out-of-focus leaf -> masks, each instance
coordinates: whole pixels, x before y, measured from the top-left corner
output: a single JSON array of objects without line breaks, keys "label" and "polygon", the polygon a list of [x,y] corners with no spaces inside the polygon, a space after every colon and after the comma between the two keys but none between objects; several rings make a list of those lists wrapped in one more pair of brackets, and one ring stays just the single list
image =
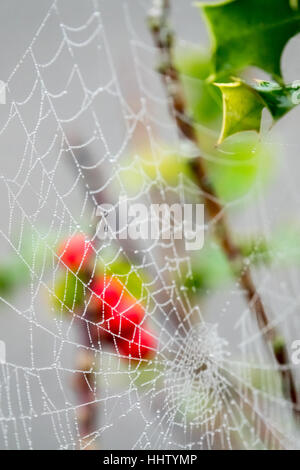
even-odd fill
[{"label": "out-of-focus leaf", "polygon": [[213,73],[211,57],[208,53],[197,47],[189,45],[180,47],[176,52],[175,61],[176,66],[180,74],[181,81],[183,85],[189,113],[197,123],[211,127],[218,127],[221,120],[222,110],[222,99],[221,94],[212,83],[208,83],[207,78]]},{"label": "out-of-focus leaf", "polygon": [[232,75],[235,70],[244,68],[248,66],[257,66],[274,76],[281,77],[280,59],[285,46],[289,40],[300,31],[300,10],[286,0],[233,0],[226,0],[216,4],[201,3],[199,4],[204,14],[212,35],[214,54],[214,67],[216,75],[225,74]]},{"label": "out-of-focus leaf", "polygon": [[[300,227],[290,226],[287,225],[279,229],[274,229],[270,240],[266,240],[261,236],[251,239],[241,239],[237,243],[244,258],[248,258],[252,265],[258,265],[262,263],[275,263],[281,266],[298,265],[300,262]],[[227,259],[219,245],[208,240],[204,249],[194,254],[192,262],[192,276],[187,278],[185,283],[186,287],[195,292],[199,292],[203,294],[210,293],[210,290],[215,290],[224,285],[233,279],[232,269],[229,264]]]},{"label": "out-of-focus leaf", "polygon": [[211,242],[207,242],[203,249],[195,254],[192,261],[192,276],[186,279],[185,283],[186,287],[195,291],[205,292],[212,289],[216,289],[233,278],[232,270],[224,253],[218,244]]},{"label": "out-of-focus leaf", "polygon": [[137,299],[143,298],[148,295],[145,288],[145,277],[140,275],[140,273],[134,272],[131,265],[125,261],[120,261],[112,264],[107,271],[113,274],[119,278],[121,282],[125,285],[127,290]]},{"label": "out-of-focus leaf", "polygon": [[[154,368],[153,365],[149,368],[146,361],[141,361],[138,368],[131,374],[131,379],[134,384],[138,387],[145,391],[154,386],[158,389],[162,387],[163,385],[165,370],[165,366],[161,363],[157,363]],[[128,374],[128,368],[127,371]]]},{"label": "out-of-focus leaf", "polygon": [[192,178],[192,174],[186,160],[179,155],[173,149],[168,149],[162,145],[161,150],[158,154],[154,156],[148,153],[146,156],[144,153],[141,159],[144,171],[147,176],[160,184],[164,183],[168,186],[177,187],[182,177]]},{"label": "out-of-focus leaf", "polygon": [[122,185],[122,190],[125,190],[126,194],[130,196],[135,196],[143,191],[143,189],[147,175],[144,171],[142,161],[140,157],[136,155],[131,157],[124,162],[121,169],[119,171],[118,175]]},{"label": "out-of-focus leaf", "polygon": [[10,294],[18,287],[24,283],[28,282],[30,278],[30,273],[28,268],[21,259],[18,259],[15,255],[11,262],[6,262],[0,266],[0,295],[6,295]]},{"label": "out-of-focus leaf", "polygon": [[226,203],[244,197],[253,187],[255,183],[259,180],[261,184],[266,184],[270,179],[276,167],[276,153],[274,148],[260,140],[257,135],[250,133],[240,133],[223,142],[220,146],[211,150],[206,162],[207,171],[211,180],[220,199]]},{"label": "out-of-focus leaf", "polygon": [[262,238],[257,236],[258,237],[251,240],[240,240],[239,245],[242,255],[246,258],[250,259],[252,265],[253,264],[268,263],[272,261],[272,257],[271,246],[273,245]]},{"label": "out-of-focus leaf", "polygon": [[269,394],[272,393],[273,397],[278,397],[282,396],[282,388],[280,375],[277,370],[268,369],[262,370],[261,368],[257,368],[253,363],[253,368],[249,363],[249,366],[244,368],[242,376],[243,380],[252,387],[256,389]]},{"label": "out-of-focus leaf", "polygon": [[272,237],[268,240],[266,240],[262,237],[257,236],[251,240],[240,240],[239,245],[242,252],[243,256],[249,258],[253,264],[264,263],[276,263],[282,266],[286,265],[298,265],[300,262],[300,227],[283,224],[283,226],[272,231]]},{"label": "out-of-focus leaf", "polygon": [[53,258],[53,251],[55,248],[57,241],[57,233],[53,231],[46,231],[41,228],[39,233],[25,230],[24,231],[22,239],[22,243],[16,242],[19,252],[12,252],[0,265],[0,295],[8,295],[13,293],[13,291],[28,283],[32,278],[32,273],[37,274],[38,270],[46,271],[50,264]]},{"label": "out-of-focus leaf", "polygon": [[259,81],[253,87],[240,80],[234,82],[222,84],[216,83],[223,95],[223,124],[219,144],[228,137],[234,134],[242,131],[251,130],[259,132],[261,124],[262,109],[266,107],[270,112],[275,122],[300,103],[300,83],[283,87],[273,82],[263,81]]},{"label": "out-of-focus leaf", "polygon": [[98,261],[95,274],[100,275],[104,273],[104,265],[106,275],[111,275],[115,276],[125,285],[127,290],[138,300],[147,298],[148,294],[147,285],[151,282],[144,270],[135,268],[123,255],[119,253],[119,247],[108,246],[105,251],[101,251],[101,257]]},{"label": "out-of-focus leaf", "polygon": [[182,176],[189,178],[192,178],[192,173],[186,159],[181,158],[174,150],[166,148],[162,143],[161,148],[155,155],[148,149],[143,149],[129,161],[128,165],[124,165],[120,171],[119,176],[122,182],[123,188],[130,197],[142,193],[145,185],[151,181],[159,185],[163,184],[168,186],[177,187]]},{"label": "out-of-focus leaf", "polygon": [[[185,394],[179,395],[176,405],[177,414],[176,417],[179,422],[183,417],[188,422],[193,423],[197,426],[202,417],[202,420],[211,418],[212,413],[216,413],[216,406],[219,410],[221,412],[223,404],[220,400],[217,404],[214,396],[214,392],[213,388],[210,390],[195,390],[196,386],[191,383],[188,387],[187,383]],[[201,416],[198,414],[201,413]]]},{"label": "out-of-focus leaf", "polygon": [[297,10],[299,7],[299,0],[289,0],[291,8],[295,10]]},{"label": "out-of-focus leaf", "polygon": [[57,311],[73,311],[77,307],[83,306],[84,302],[84,291],[85,291],[83,282],[80,279],[70,272],[62,272],[55,281],[54,294],[52,297],[54,306]]},{"label": "out-of-focus leaf", "polygon": [[243,255],[250,258],[254,262],[278,263],[282,266],[287,265],[298,265],[300,262],[300,227],[294,226],[287,224],[283,224],[280,228],[273,229],[272,236],[269,240],[265,240],[261,237],[254,238],[253,240],[241,240],[239,244],[241,248]]},{"label": "out-of-focus leaf", "polygon": [[35,272],[45,265],[46,268],[49,263],[52,256],[51,250],[46,245],[52,246],[54,242],[53,241],[57,236],[57,234],[51,233],[44,237],[42,235],[39,237],[35,234],[24,231],[23,235],[22,242],[19,248],[19,253],[13,252],[6,257],[5,261],[0,264],[0,294],[11,294],[16,289],[28,283],[31,278],[31,272]]},{"label": "out-of-focus leaf", "polygon": [[[228,202],[244,196],[249,192],[259,177],[260,183],[264,183],[269,180],[275,167],[275,159],[273,146],[267,145],[255,135],[250,133],[241,133],[228,139],[216,148],[214,139],[209,139],[202,138],[201,143],[204,149],[204,155],[207,155],[205,162],[208,174],[215,188],[218,195],[224,202]],[[191,170],[188,159],[170,150],[163,148],[156,161],[151,153],[141,154],[143,171],[146,177],[160,184],[163,182],[168,186],[177,187],[182,176],[193,181],[194,176]]]},{"label": "out-of-focus leaf", "polygon": [[277,261],[281,264],[290,264],[292,263],[296,265],[300,263],[300,227],[290,226],[287,224],[281,228],[274,233],[273,237],[269,243],[270,247],[271,258]]}]

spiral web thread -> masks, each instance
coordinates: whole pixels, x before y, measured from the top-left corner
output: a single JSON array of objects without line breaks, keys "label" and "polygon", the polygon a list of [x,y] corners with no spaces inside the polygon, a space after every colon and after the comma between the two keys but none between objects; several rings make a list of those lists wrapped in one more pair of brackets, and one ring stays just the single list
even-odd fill
[{"label": "spiral web thread", "polygon": [[[0,187],[4,215],[1,225],[1,242],[5,253],[15,257],[25,269],[29,282],[17,296],[1,296],[0,338],[6,342],[7,360],[0,368],[0,448],[32,448],[47,447],[63,449],[85,448],[93,443],[101,448],[168,449],[297,448],[299,440],[291,415],[291,406],[282,395],[277,365],[266,354],[262,334],[243,300],[238,281],[212,300],[203,313],[199,299],[190,297],[183,284],[190,275],[193,252],[186,252],[179,241],[156,240],[130,243],[106,242],[95,244],[95,261],[108,269],[121,257],[131,265],[130,271],[120,277],[126,289],[130,273],[136,273],[142,284],[138,301],[143,304],[158,343],[156,358],[146,364],[123,359],[116,345],[108,348],[100,339],[83,344],[78,333],[78,321],[88,332],[91,325],[84,312],[69,308],[68,314],[51,307],[55,282],[62,272],[56,250],[58,241],[79,231],[95,234],[95,212],[98,204],[110,202],[118,209],[119,197],[126,195],[131,202],[156,203],[199,202],[199,190],[183,175],[179,175],[173,185],[167,184],[159,166],[164,157],[176,158],[174,151],[186,157],[190,150],[179,140],[167,107],[167,101],[158,75],[154,69],[156,55],[143,22],[147,11],[147,2],[125,2],[118,11],[125,34],[121,28],[119,41],[126,42],[128,56],[115,58],[118,41],[110,38],[109,1],[87,1],[79,8],[58,0],[53,3],[29,47],[7,80],[7,104],[1,108],[0,140],[8,161],[2,165]],[[273,311],[272,324],[279,325],[286,338],[291,341],[297,326],[298,272],[289,268],[280,283],[281,272],[272,275],[269,269],[262,268],[256,274],[259,291]],[[99,414],[97,430],[83,438],[79,435],[78,412],[84,403],[79,405],[71,385],[74,376],[85,372],[75,368],[75,357],[82,350],[88,350],[94,355],[93,390]],[[271,231],[267,204],[257,183],[257,205],[248,216],[266,237]],[[298,204],[297,191],[291,182],[284,191]],[[212,220],[206,228],[207,237],[215,227]],[[285,168],[286,181],[291,181],[289,170]],[[85,293],[90,293],[90,286],[85,284]]]}]

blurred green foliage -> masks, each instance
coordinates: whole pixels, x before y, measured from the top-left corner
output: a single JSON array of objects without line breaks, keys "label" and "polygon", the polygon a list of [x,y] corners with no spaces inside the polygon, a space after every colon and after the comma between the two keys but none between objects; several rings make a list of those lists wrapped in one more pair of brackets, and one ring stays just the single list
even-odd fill
[{"label": "blurred green foliage", "polygon": [[229,281],[233,278],[233,274],[227,258],[219,245],[212,240],[207,240],[202,250],[194,253],[192,260],[192,275],[186,279],[185,286],[194,292],[196,291],[205,294],[212,289],[214,290]]},{"label": "blurred green foliage", "polygon": [[252,387],[262,392],[269,394],[271,393],[274,397],[282,397],[282,392],[281,379],[279,371],[275,369],[274,370],[266,368],[265,370],[258,368],[253,362],[253,367],[248,366],[244,368],[242,376],[246,383]]},{"label": "blurred green foliage", "polygon": [[233,201],[244,196],[249,192],[258,178],[266,183],[270,177],[276,160],[273,153],[274,148],[267,145],[256,134],[249,132],[238,134],[217,147],[217,134],[211,131],[220,129],[222,121],[222,100],[221,91],[213,84],[207,81],[213,68],[211,57],[200,49],[186,45],[176,52],[176,62],[183,85],[189,112],[199,126],[198,131],[200,145],[203,151],[208,173],[219,197],[225,202]]},{"label": "blurred green foliage", "polygon": [[24,231],[21,246],[18,242],[14,242],[16,246],[19,246],[18,253],[14,251],[7,255],[6,259],[0,264],[0,295],[6,296],[11,294],[17,288],[29,282],[33,278],[37,269],[41,269],[43,266],[47,267],[49,266],[52,255],[50,247],[52,246],[57,235],[54,232],[43,236],[43,229],[41,228],[39,236],[35,233]]},{"label": "blurred green foliage", "polygon": [[[209,175],[219,197],[224,202],[230,202],[242,198],[249,194],[256,183],[265,186],[270,180],[274,170],[276,159],[274,154],[270,154],[273,147],[270,147],[262,141],[253,133],[240,133],[227,140],[221,145],[212,150],[211,156],[207,158],[206,164]],[[239,203],[243,203],[242,199]]]},{"label": "blurred green foliage", "polygon": [[[189,113],[195,122],[200,144],[207,169],[208,174],[220,199],[225,203],[241,198],[249,193],[257,181],[266,184],[271,177],[276,161],[273,146],[268,145],[253,132],[240,133],[228,139],[221,145],[217,146],[218,132],[222,124],[222,95],[220,89],[213,84],[207,81],[212,71],[211,55],[192,45],[185,45],[176,49],[175,60],[183,86]],[[140,193],[152,184],[164,184],[169,187],[176,187],[179,183],[179,178],[184,177],[192,180],[193,176],[188,159],[177,150],[169,148],[161,142],[158,149],[140,148],[136,155],[125,159],[119,172],[119,176],[123,187],[129,196],[134,196]]]},{"label": "blurred green foliage", "polygon": [[127,290],[137,299],[141,299],[147,297],[147,290],[145,286],[146,278],[146,274],[140,271],[134,271],[131,264],[126,260],[121,258],[109,265],[106,269],[106,273],[109,275],[113,275],[119,278],[120,281],[125,285]]},{"label": "blurred green foliage", "polygon": [[194,121],[200,124],[207,125],[212,128],[216,129],[221,125],[222,111],[222,96],[220,90],[213,84],[207,80],[213,71],[212,63],[210,54],[202,49],[191,45],[186,45],[178,48],[175,55],[175,64],[180,74],[181,81],[183,85],[188,106],[189,111]]},{"label": "blurred green foliage", "polygon": [[13,292],[16,287],[20,286],[26,282],[30,281],[30,272],[27,266],[20,260],[16,257],[14,255],[11,261],[7,260],[7,261],[0,265],[0,295],[5,297]]},{"label": "blurred green foliage", "polygon": [[146,186],[158,186],[162,184],[173,187],[178,187],[179,180],[183,175],[188,178],[192,178],[192,172],[188,164],[187,159],[182,158],[176,151],[161,144],[159,154],[155,155],[150,149],[141,148],[138,152],[135,157],[129,156],[123,163],[123,165],[119,172],[119,177],[122,182],[122,186],[128,196],[132,197],[142,193]]},{"label": "blurred green foliage", "polygon": [[[278,227],[274,232],[271,238],[267,240],[259,235],[243,239],[236,240],[240,248],[243,255],[253,266],[263,264],[286,266],[297,265],[300,263],[300,227],[296,225],[286,224],[285,227]],[[212,239],[208,239],[203,249],[194,253],[191,261],[192,275],[186,278],[185,286],[192,291],[206,294],[225,285],[233,279],[234,272],[220,246]]]},{"label": "blurred green foliage", "polygon": [[53,304],[56,310],[61,311],[71,311],[78,307],[83,306],[85,294],[85,290],[83,282],[75,275],[71,272],[66,270],[59,273],[55,281],[53,300]]}]

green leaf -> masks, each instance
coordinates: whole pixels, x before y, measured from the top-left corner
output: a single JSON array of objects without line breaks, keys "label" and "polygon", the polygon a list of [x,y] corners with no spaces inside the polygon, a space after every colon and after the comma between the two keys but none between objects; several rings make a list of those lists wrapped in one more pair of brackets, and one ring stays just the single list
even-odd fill
[{"label": "green leaf", "polygon": [[137,154],[126,158],[123,163],[123,166],[118,173],[119,179],[122,183],[122,187],[116,187],[116,191],[122,189],[131,197],[135,196],[144,191],[145,191],[145,185],[149,184],[149,179],[159,185],[163,184],[174,187],[178,186],[180,179],[183,175],[189,178],[192,178],[192,173],[188,165],[183,160],[179,159],[177,153],[174,149],[169,148],[161,142],[159,151],[155,154],[151,149],[146,147],[139,149]]},{"label": "green leaf", "polygon": [[208,77],[213,73],[211,55],[200,48],[193,45],[185,45],[180,47],[176,50],[175,57],[175,64],[180,74],[180,78],[183,86],[189,113],[196,122],[206,126],[212,127],[217,129],[222,117],[222,97],[220,91],[211,83],[207,81]]},{"label": "green leaf", "polygon": [[236,375],[242,383],[244,383],[256,389],[269,394],[271,393],[275,397],[282,397],[282,392],[281,379],[278,370],[270,368],[261,369],[255,362],[254,357],[253,360],[248,362],[248,364],[241,365],[238,361],[233,366]]},{"label": "green leaf", "polygon": [[295,10],[297,10],[299,7],[299,0],[289,0],[291,8]]},{"label": "green leaf", "polygon": [[77,307],[84,306],[84,285],[82,281],[71,272],[67,272],[58,276],[58,277],[55,281],[54,291],[52,297],[54,307],[58,311],[73,311]]},{"label": "green leaf", "polygon": [[147,297],[147,290],[145,287],[145,282],[146,276],[132,270],[132,266],[127,261],[123,260],[119,260],[110,265],[106,273],[117,276],[121,282],[125,285],[127,290],[137,299]]},{"label": "green leaf", "polygon": [[[165,365],[162,363],[156,363],[155,367],[151,366],[145,362],[142,361],[137,369],[133,370],[130,377],[131,381],[135,385],[144,392],[150,389],[153,389],[154,386],[158,388],[163,386],[163,381],[165,373]],[[126,372],[128,375],[128,367],[126,367]]]},{"label": "green leaf", "polygon": [[300,83],[296,81],[293,85],[281,86],[274,82],[262,81],[258,81],[253,87],[241,80],[237,79],[233,83],[215,84],[221,89],[223,97],[223,122],[221,134],[218,143],[220,143],[228,137],[234,134],[242,131],[251,130],[259,132],[261,123],[262,110],[266,107],[270,112],[275,122],[300,103]]},{"label": "green leaf", "polygon": [[102,251],[101,252],[101,261],[99,258],[96,269],[96,275],[102,276],[105,270],[107,276],[113,276],[117,277],[130,293],[138,300],[147,298],[149,294],[147,286],[151,283],[151,279],[148,276],[145,270],[136,267],[129,262],[123,255],[119,253],[119,249],[118,244],[114,247],[111,245]]},{"label": "green leaf", "polygon": [[[40,234],[33,233],[31,230],[24,229],[21,246],[19,248],[19,253],[9,250],[6,255],[5,259],[1,259],[0,270],[0,295],[11,295],[15,290],[28,283],[32,278],[32,272],[37,272],[37,270],[43,270],[45,266],[49,265],[52,258],[52,250],[47,247],[47,243],[50,247],[54,245],[57,238],[57,234],[53,232],[47,235],[43,234],[42,229],[40,229]],[[13,242],[17,245],[20,244],[16,241]]]},{"label": "green leaf", "polygon": [[271,251],[271,242],[268,243],[263,237],[256,236],[254,239],[242,240],[238,243],[242,254],[244,258],[246,258],[251,261],[251,264],[258,265],[262,263],[266,264],[272,262],[273,257],[273,253]]},{"label": "green leaf", "polygon": [[300,262],[300,246],[299,242],[300,236],[300,226],[289,226],[285,225],[275,232],[272,238],[269,243],[269,247],[271,255],[271,259],[278,262],[281,265],[298,265]]},{"label": "green leaf", "polygon": [[[221,145],[216,147],[215,133],[212,138],[207,139],[207,135],[201,134],[201,146],[202,150],[207,157],[205,163],[208,175],[217,192],[219,198],[226,203],[242,197],[249,193],[258,177],[261,184],[267,183],[272,175],[272,171],[275,167],[274,160],[274,151],[277,151],[270,144],[266,145],[256,134],[248,133],[241,133],[227,140]],[[154,158],[150,152],[141,153],[141,159],[143,163],[144,173],[151,179],[156,182],[164,181],[168,186],[178,187],[181,177],[193,180],[193,175],[190,166],[190,160],[168,148],[162,144],[160,153]]]},{"label": "green leaf", "polygon": [[[265,186],[271,179],[276,169],[276,149],[275,145],[267,144],[254,133],[245,132],[234,135],[217,147],[211,150],[210,156],[205,163],[208,175],[219,197],[224,204],[239,199],[239,209],[244,204],[250,201],[250,192],[255,183]],[[245,201],[241,200],[246,196]]]},{"label": "green leaf", "polygon": [[274,82],[262,81],[257,81],[257,85],[253,87],[256,92],[263,101],[265,106],[269,109],[274,120],[278,120],[300,103],[300,81],[295,81],[292,85],[287,85],[283,87]]},{"label": "green leaf", "polygon": [[223,123],[220,137],[218,142],[219,144],[228,137],[236,133],[249,130],[253,130],[259,132],[262,112],[264,105],[262,101],[255,91],[239,80],[232,83],[220,84],[215,84],[221,89],[223,97]]},{"label": "green leaf", "polygon": [[281,71],[280,62],[282,53],[287,42],[300,31],[300,12],[295,2],[284,0],[227,0],[217,4],[199,3],[211,31],[213,42],[215,75],[226,74],[231,75],[234,70],[243,69],[249,66],[257,66],[277,78],[281,77]]},{"label": "green leaf", "polygon": [[300,265],[300,246],[299,242],[300,236],[300,227],[293,225],[287,225],[286,222],[283,226],[273,229],[271,238],[267,240],[257,235],[254,239],[240,240],[238,244],[242,252],[243,256],[249,258],[253,264],[266,263],[270,264],[271,263],[283,267]]},{"label": "green leaf", "polygon": [[192,275],[186,279],[185,286],[193,291],[199,291],[203,293],[212,289],[216,289],[232,279],[233,275],[232,271],[227,259],[219,245],[211,241],[202,250],[196,253],[192,261]]},{"label": "green leaf", "polygon": [[25,264],[21,260],[16,257],[12,257],[11,262],[6,262],[0,265],[0,295],[5,296],[12,293],[13,291],[24,283],[27,283],[30,279],[30,274],[29,270]]}]

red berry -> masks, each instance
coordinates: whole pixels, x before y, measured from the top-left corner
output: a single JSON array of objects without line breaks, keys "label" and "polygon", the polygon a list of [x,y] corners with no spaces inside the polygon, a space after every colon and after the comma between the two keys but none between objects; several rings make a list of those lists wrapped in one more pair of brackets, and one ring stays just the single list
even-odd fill
[{"label": "red berry", "polygon": [[141,328],[136,328],[134,335],[133,340],[129,340],[118,338],[117,343],[120,354],[127,357],[130,357],[135,360],[147,360],[152,359],[155,355],[157,347],[157,341],[154,335],[148,330]]},{"label": "red berry", "polygon": [[119,301],[125,291],[124,285],[116,278],[108,276],[95,277],[97,278],[91,283],[91,289],[95,295],[92,295],[90,303],[91,308],[96,309],[108,310],[108,314],[110,314],[110,310],[109,307],[115,307]]},{"label": "red berry", "polygon": [[145,311],[135,298],[125,290],[125,286],[116,278],[110,277],[102,277],[96,279],[92,284],[91,289],[97,296],[93,294],[89,304],[90,308],[96,315],[99,324],[99,329],[107,330],[111,333],[128,339],[132,339],[136,328],[142,321],[145,315]]},{"label": "red berry", "polygon": [[88,240],[84,234],[77,234],[70,238],[63,241],[58,248],[57,254],[60,258],[61,262],[70,269],[75,272],[79,270],[83,270],[86,269],[92,257],[93,251],[92,243]]},{"label": "red berry", "polygon": [[[107,319],[107,325],[110,331],[115,334],[122,336],[129,339],[129,334],[133,334],[136,327],[140,324],[144,317],[145,313],[142,307],[138,304],[133,302],[131,298],[126,295],[120,302],[120,304],[116,307],[111,309],[110,315]],[[126,302],[129,304],[125,306]]]}]

